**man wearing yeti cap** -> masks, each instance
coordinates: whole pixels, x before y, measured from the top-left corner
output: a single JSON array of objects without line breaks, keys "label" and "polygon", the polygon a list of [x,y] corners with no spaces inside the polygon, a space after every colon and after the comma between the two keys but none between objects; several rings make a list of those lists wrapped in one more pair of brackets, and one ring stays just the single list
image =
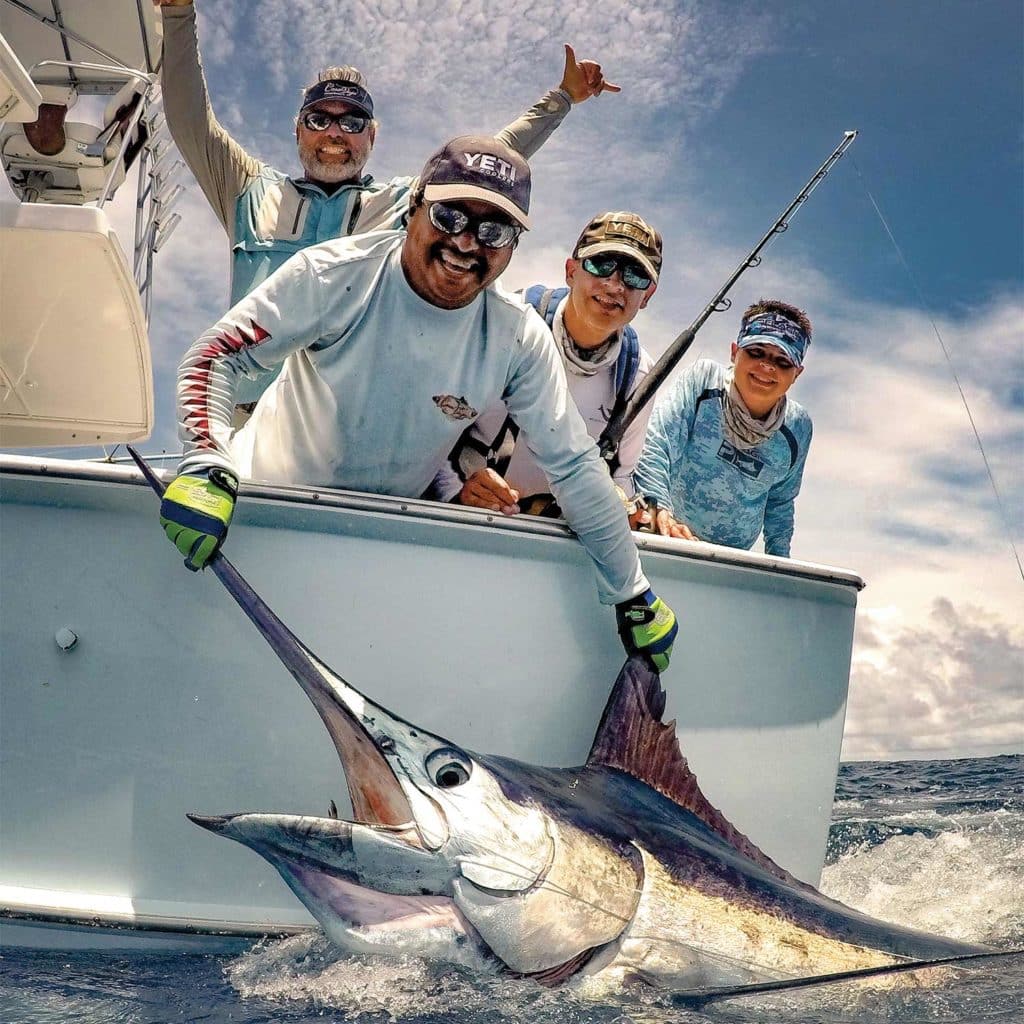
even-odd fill
[{"label": "man wearing yeti cap", "polygon": [[[540,284],[527,288],[522,295],[549,324],[565,370],[570,393],[593,438],[599,438],[618,400],[627,401],[654,362],[640,344],[631,322],[654,294],[662,264],[662,235],[637,213],[615,210],[594,216],[582,231],[565,265],[565,287],[553,288]],[[517,426],[500,402],[467,428],[434,483],[433,492],[439,499],[510,514],[521,512],[548,515],[559,514],[547,479],[526,445],[519,440]],[[647,524],[651,519],[635,502],[632,474],[642,448],[651,408],[650,403],[631,423],[622,440],[614,479],[636,524]]]},{"label": "man wearing yeti cap", "polygon": [[750,549],[763,531],[765,553],[789,557],[794,526],[794,509],[812,436],[810,415],[786,394],[801,373],[813,330],[805,312],[779,300],[761,300],[745,311],[729,368],[707,359],[694,363],[656,403],[635,477],[637,489],[656,507],[655,526],[660,534]]},{"label": "man wearing yeti cap", "polygon": [[[294,130],[302,175],[295,178],[256,159],[231,137],[214,116],[200,62],[195,11],[192,0],[155,0],[163,16],[162,98],[169,129],[181,153],[229,237],[231,257],[231,300],[234,304],[302,248],[334,237],[400,227],[415,180],[405,176],[379,182],[364,172],[379,130],[366,80],[360,71],[352,66],[326,67],[304,92]],[[606,91],[617,92],[619,87],[604,80],[600,65],[590,60],[578,61],[568,45],[560,86],[546,93],[536,104],[500,131],[496,137],[528,158],[534,154],[558,127],[573,105]],[[240,402],[254,401],[270,381],[266,375],[242,384]]]},{"label": "man wearing yeti cap", "polygon": [[[337,487],[416,498],[424,492],[467,423],[496,402],[503,401],[549,479],[563,512],[596,564],[600,600],[616,605],[620,634],[628,650],[645,652],[659,669],[666,665],[676,630],[673,612],[651,593],[617,495],[592,438],[568,397],[564,371],[548,330],[528,306],[494,287],[529,219],[530,171],[522,156],[490,136],[467,136],[450,141],[428,160],[411,200],[407,231],[373,232],[303,249],[193,344],[181,365],[178,378],[179,432],[185,455],[161,505],[161,523],[192,569],[202,568],[224,539],[234,506],[235,482],[240,476],[277,483]],[[231,413],[242,374],[283,367],[241,431],[231,431]]]}]

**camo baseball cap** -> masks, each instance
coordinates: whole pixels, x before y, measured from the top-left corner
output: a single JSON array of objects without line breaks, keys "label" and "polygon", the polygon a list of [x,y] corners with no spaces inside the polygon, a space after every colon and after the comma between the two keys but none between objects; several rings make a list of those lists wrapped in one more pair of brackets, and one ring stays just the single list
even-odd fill
[{"label": "camo baseball cap", "polygon": [[469,135],[452,139],[431,156],[424,167],[419,179],[424,198],[429,201],[476,199],[490,203],[506,213],[525,229],[530,227],[528,215],[531,185],[530,168],[524,157],[493,137]]},{"label": "camo baseball cap", "polygon": [[601,253],[619,253],[630,256],[643,266],[653,281],[657,282],[662,264],[663,241],[660,233],[636,213],[622,211],[601,213],[592,219],[580,236],[573,251],[573,258],[580,259]]}]

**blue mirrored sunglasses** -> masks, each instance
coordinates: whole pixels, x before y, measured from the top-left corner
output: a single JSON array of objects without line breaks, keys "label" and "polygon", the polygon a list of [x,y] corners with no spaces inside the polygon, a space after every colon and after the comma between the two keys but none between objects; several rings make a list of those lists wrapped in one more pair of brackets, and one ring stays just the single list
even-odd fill
[{"label": "blue mirrored sunglasses", "polygon": [[582,266],[589,274],[601,278],[606,278],[612,276],[616,270],[620,270],[623,283],[626,287],[637,290],[645,290],[651,286],[652,280],[645,270],[637,263],[627,258],[616,255],[597,255],[582,259]]},{"label": "blue mirrored sunglasses", "polygon": [[453,237],[469,230],[481,244],[489,248],[498,249],[505,248],[517,240],[523,227],[509,222],[471,216],[459,208],[439,202],[433,202],[428,209],[429,219],[436,229]]}]

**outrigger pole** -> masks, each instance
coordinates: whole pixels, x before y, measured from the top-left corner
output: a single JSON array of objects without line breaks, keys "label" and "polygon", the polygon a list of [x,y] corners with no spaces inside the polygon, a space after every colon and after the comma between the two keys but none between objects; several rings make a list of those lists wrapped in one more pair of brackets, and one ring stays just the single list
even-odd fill
[{"label": "outrigger pole", "polygon": [[788,230],[790,218],[808,198],[858,136],[858,130],[844,132],[842,140],[751,252],[744,259],[691,325],[677,337],[638,386],[628,401],[617,401],[607,424],[598,441],[599,449],[603,458],[615,469],[618,465],[618,449],[623,434],[641,410],[650,400],[693,343],[696,334],[713,313],[725,311],[731,307],[731,302],[726,296],[746,269],[757,267],[761,262],[761,253],[774,236]]}]

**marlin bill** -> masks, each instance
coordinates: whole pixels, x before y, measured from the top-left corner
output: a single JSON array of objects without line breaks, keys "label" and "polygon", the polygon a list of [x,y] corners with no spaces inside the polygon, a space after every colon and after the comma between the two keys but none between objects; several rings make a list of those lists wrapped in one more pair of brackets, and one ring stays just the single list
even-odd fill
[{"label": "marlin bill", "polygon": [[343,763],[355,821],[339,821],[332,807],[325,818],[263,812],[191,817],[198,825],[252,848],[272,864],[336,945],[349,952],[409,955],[534,978],[547,986],[602,972],[609,982],[645,981],[675,991],[821,975],[982,952],[982,948],[874,920],[821,894],[776,865],[705,799],[678,746],[674,724],[662,722],[665,698],[658,675],[637,657],[627,661],[615,682],[585,766],[568,769],[546,768],[470,751],[414,725],[371,701],[328,668],[289,631],[224,558],[216,572],[310,698],[324,722]]}]

